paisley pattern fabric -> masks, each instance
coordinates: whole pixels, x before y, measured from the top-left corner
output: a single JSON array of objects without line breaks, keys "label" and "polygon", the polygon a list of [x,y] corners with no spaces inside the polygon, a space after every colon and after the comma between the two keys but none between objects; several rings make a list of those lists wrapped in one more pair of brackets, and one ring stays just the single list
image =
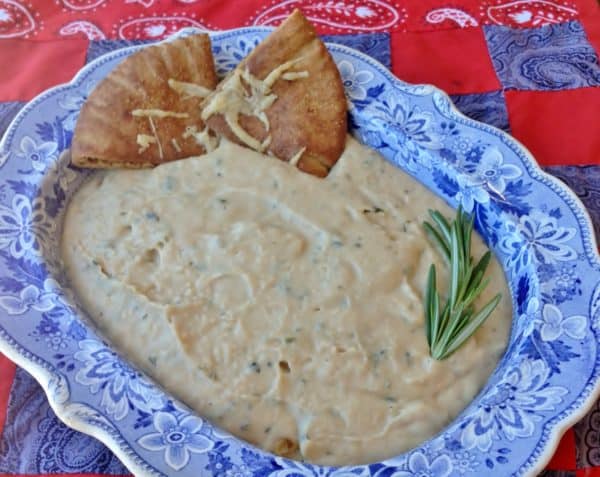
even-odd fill
[{"label": "paisley pattern fabric", "polygon": [[[551,167],[547,167],[546,171],[562,180],[576,193],[586,207],[593,221],[597,240],[600,240],[600,166],[555,166]],[[600,439],[597,444],[600,446]],[[600,464],[599,458],[598,464]]]},{"label": "paisley pattern fabric", "polygon": [[59,420],[51,409],[43,391],[37,382],[23,370],[18,369],[15,378],[7,411],[7,420],[0,444],[0,474],[7,473],[33,474],[48,473],[99,473],[122,475],[128,472],[123,466],[103,444],[91,437],[80,433],[68,427]]},{"label": "paisley pattern fabric", "polygon": [[351,34],[339,35],[324,35],[322,39],[326,42],[338,43],[358,50],[372,57],[387,67],[391,69],[391,59],[390,36],[388,33],[369,33],[371,34],[349,35]]},{"label": "paisley pattern fabric", "polygon": [[507,110],[503,92],[497,90],[497,92],[477,94],[459,95],[450,95],[456,107],[465,115],[475,120],[485,122],[510,133],[510,129]]},{"label": "paisley pattern fabric", "polygon": [[[331,42],[345,45],[363,52],[376,59],[387,67],[391,67],[391,54],[389,37],[389,33],[375,33],[371,34],[349,35],[351,34],[336,35],[325,35],[322,37],[325,42]],[[116,40],[102,39],[90,41],[86,57],[86,62],[89,62],[104,54],[117,49],[150,42],[152,40]]]},{"label": "paisley pattern fabric", "polygon": [[498,76],[505,89],[559,90],[593,86],[600,86],[600,67],[597,54],[589,44],[581,23],[576,20],[567,23],[550,25],[541,27],[516,30],[502,26],[485,26],[484,31],[491,57]]},{"label": "paisley pattern fabric", "polygon": [[581,421],[574,427],[578,452],[577,453],[577,466],[581,468],[600,466],[600,402],[595,404],[591,410],[582,421]]},{"label": "paisley pattern fabric", "polygon": [[124,40],[120,39],[116,40],[104,39],[98,40],[90,40],[86,56],[86,64],[102,55],[120,48],[123,48],[140,44],[148,43],[151,40]]},{"label": "paisley pattern fabric", "polygon": [[2,136],[13,118],[24,105],[26,103],[18,101],[8,102],[0,103],[0,136]]}]

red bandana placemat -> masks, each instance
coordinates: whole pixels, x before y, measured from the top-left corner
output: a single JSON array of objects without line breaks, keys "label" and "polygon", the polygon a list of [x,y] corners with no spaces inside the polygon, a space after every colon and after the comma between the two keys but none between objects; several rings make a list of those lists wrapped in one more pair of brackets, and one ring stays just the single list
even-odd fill
[{"label": "red bandana placemat", "polygon": [[[596,0],[453,0],[293,0],[264,2],[255,0],[0,0],[0,135],[24,103],[48,87],[68,81],[88,61],[107,51],[134,43],[161,39],[186,26],[215,30],[254,25],[276,25],[295,8],[301,8],[322,33],[375,57],[401,78],[412,83],[431,83],[449,92],[459,109],[469,116],[507,130],[528,147],[542,166],[571,186],[588,207],[598,234],[600,221],[600,7]],[[127,475],[121,463],[100,443],[63,425],[50,410],[42,390],[29,375],[0,354],[0,475]],[[545,476],[600,476],[600,402],[581,422],[565,434]]]}]

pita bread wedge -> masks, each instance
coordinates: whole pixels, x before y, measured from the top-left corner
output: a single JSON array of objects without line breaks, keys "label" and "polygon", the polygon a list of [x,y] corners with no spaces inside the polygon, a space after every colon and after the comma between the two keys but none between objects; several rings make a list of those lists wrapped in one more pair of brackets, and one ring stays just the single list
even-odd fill
[{"label": "pita bread wedge", "polygon": [[103,168],[133,168],[152,167],[158,164],[203,153],[214,146],[215,139],[209,135],[200,116],[202,100],[217,86],[217,77],[215,72],[209,37],[205,34],[199,34],[145,48],[127,58],[96,86],[83,106],[77,122],[72,143],[72,163],[80,167]]},{"label": "pita bread wedge", "polygon": [[341,78],[334,61],[312,26],[297,9],[290,17],[253,50],[204,102],[202,116],[211,130],[235,142],[296,164],[301,170],[317,176],[326,176],[343,151],[347,130],[347,105]]}]

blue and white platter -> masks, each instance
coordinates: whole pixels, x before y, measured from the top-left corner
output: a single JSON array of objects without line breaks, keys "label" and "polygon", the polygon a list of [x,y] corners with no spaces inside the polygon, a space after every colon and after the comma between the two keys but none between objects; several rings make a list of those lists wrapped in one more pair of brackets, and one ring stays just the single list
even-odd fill
[{"label": "blue and white platter", "polygon": [[[559,181],[544,173],[521,144],[496,128],[466,118],[457,111],[446,94],[432,86],[404,84],[373,59],[347,47],[328,44],[343,77],[350,104],[351,133],[455,206],[459,204],[476,215],[476,226],[503,265],[512,293],[514,316],[509,347],[479,396],[442,432],[413,450],[386,461],[351,467],[323,467],[276,457],[237,439],[192,412],[121,358],[95,333],[66,283],[61,266],[59,243],[64,212],[70,197],[90,172],[71,167],[61,151],[68,149],[79,109],[92,87],[128,55],[145,46],[130,47],[106,54],[84,67],[70,83],[47,90],[28,104],[13,121],[0,145],[0,350],[40,381],[56,414],[71,427],[101,439],[135,475],[294,477],[298,476],[342,477],[477,476],[537,475],[549,460],[563,432],[581,418],[599,395],[600,263],[589,217],[579,200]],[[247,28],[211,34],[218,73],[223,74],[235,66],[270,30]]]}]

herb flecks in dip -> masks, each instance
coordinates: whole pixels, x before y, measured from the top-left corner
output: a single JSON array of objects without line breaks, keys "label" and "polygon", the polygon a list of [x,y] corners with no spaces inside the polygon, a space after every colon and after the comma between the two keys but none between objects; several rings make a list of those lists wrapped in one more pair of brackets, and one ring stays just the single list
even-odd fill
[{"label": "herb flecks in dip", "polygon": [[[381,460],[411,448],[437,432],[463,409],[483,385],[507,344],[511,316],[510,297],[502,271],[494,260],[490,267],[491,284],[481,298],[482,303],[499,291],[504,297],[494,314],[466,344],[444,362],[431,359],[423,327],[423,293],[430,263],[443,272],[446,268],[420,227],[429,207],[451,216],[449,208],[419,184],[350,138],[345,152],[325,180],[301,173],[293,166],[224,141],[216,150],[204,156],[169,163],[151,170],[102,172],[96,175],[78,191],[67,210],[62,251],[70,279],[86,309],[107,337],[134,362],[202,415],[235,434],[270,451],[323,464],[343,465]],[[480,255],[485,248],[476,236],[473,253]],[[447,277],[438,277],[442,288]]]}]

